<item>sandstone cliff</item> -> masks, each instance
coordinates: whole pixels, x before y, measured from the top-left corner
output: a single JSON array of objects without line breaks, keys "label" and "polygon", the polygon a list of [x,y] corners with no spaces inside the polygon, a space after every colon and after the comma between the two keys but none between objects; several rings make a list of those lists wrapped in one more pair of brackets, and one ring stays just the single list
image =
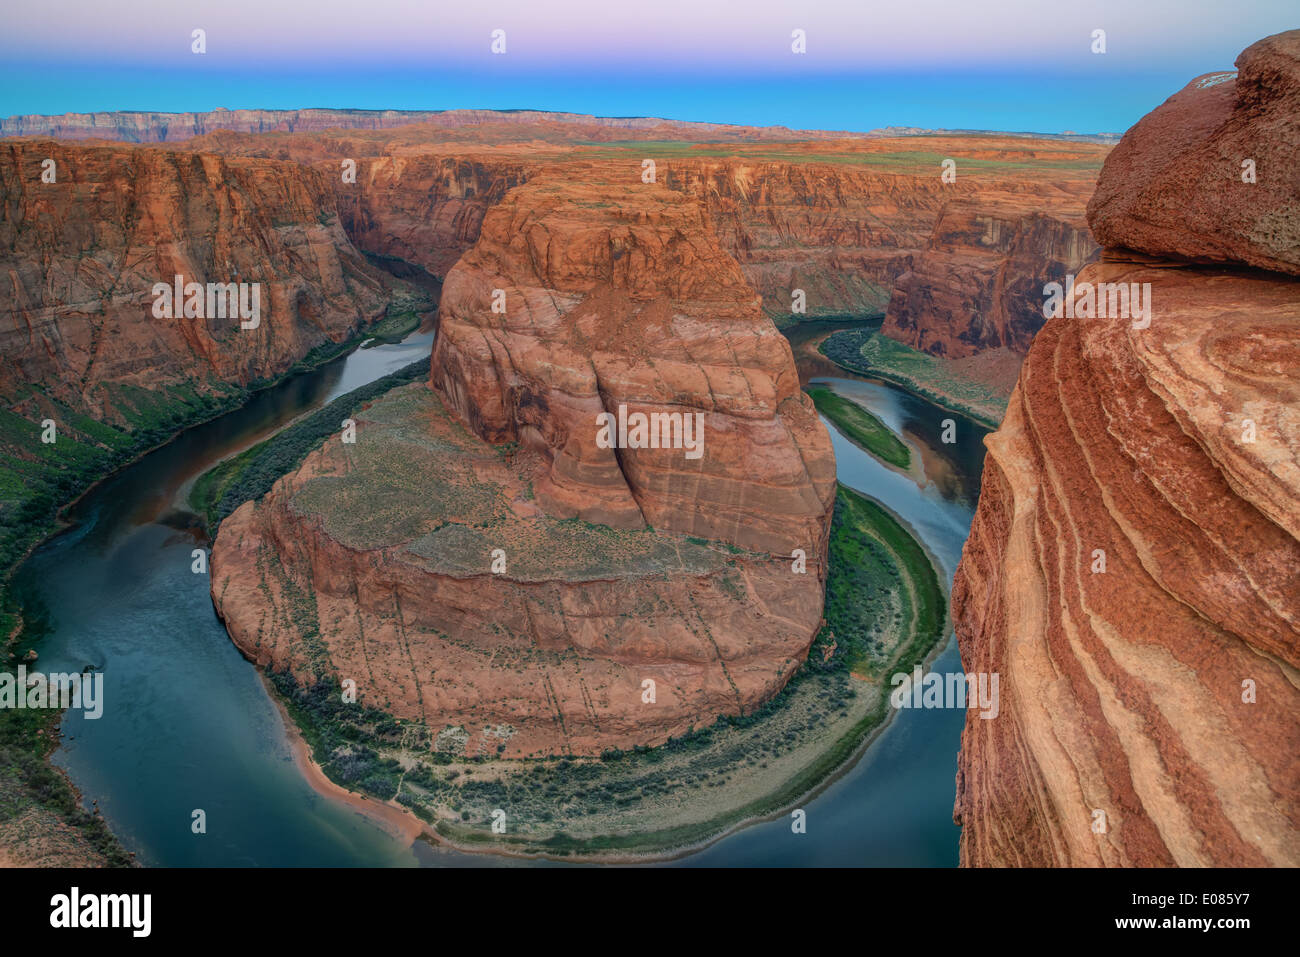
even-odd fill
[{"label": "sandstone cliff", "polygon": [[721,240],[740,265],[747,279],[762,294],[765,308],[773,317],[790,317],[794,289],[804,290],[808,316],[864,316],[884,312],[896,277],[907,269],[911,256],[923,245],[937,215],[951,195],[936,174],[927,177],[826,163],[756,162],[739,159],[674,163],[667,168],[666,184],[701,198]]},{"label": "sandstone cliff", "polygon": [[[701,207],[680,193],[618,172],[593,170],[579,182],[569,175],[536,177],[488,212],[478,243],[449,274],[443,292],[439,338],[434,350],[432,383],[475,432],[490,442],[520,442],[552,460],[537,493],[548,512],[626,527],[651,525],[785,554],[807,543],[820,551],[832,495],[834,468],[826,433],[799,384],[789,345],[759,310],[759,300],[722,247]],[[620,405],[632,412],[703,416],[705,445],[702,457],[688,460],[679,449],[599,449],[594,423],[601,412],[617,416]],[[504,314],[491,311],[495,289],[504,296]]]},{"label": "sandstone cliff", "polygon": [[1099,250],[1082,218],[1082,197],[1078,198],[1077,216],[1053,215],[1032,202],[995,204],[973,200],[955,200],[943,208],[925,249],[915,257],[911,270],[898,277],[881,331],[915,349],[948,358],[961,358],[988,349],[1005,347],[1024,355],[1044,321],[1042,287],[1050,281],[1060,282],[1097,257]]},{"label": "sandstone cliff", "polygon": [[358,160],[357,183],[343,183],[336,162],[322,161],[317,167],[336,182],[337,203],[343,227],[358,249],[418,265],[441,280],[478,238],[486,210],[500,201],[508,190],[524,180],[527,168],[521,163],[426,155],[366,158]]},{"label": "sandstone cliff", "polygon": [[[629,129],[616,147],[602,144],[595,128],[520,114],[474,125],[420,123],[385,131],[341,130],[328,133],[208,134],[192,141],[193,147],[213,152],[283,159],[313,165],[335,185],[345,228],[359,249],[417,264],[440,279],[477,238],[484,214],[510,188],[561,164],[577,179],[591,169],[615,170],[620,154],[630,175],[648,158],[657,161],[658,182],[701,201],[722,244],[763,299],[763,310],[778,323],[800,317],[866,316],[884,313],[893,296],[897,318],[885,332],[911,345],[952,357],[1006,345],[1023,355],[1039,314],[1037,280],[1083,265],[1095,251],[1081,217],[1106,147],[992,135],[956,137],[761,142],[781,131],[718,127],[732,141],[664,152],[661,144],[636,138],[658,136],[686,140],[699,131]],[[357,162],[356,181],[342,183],[339,162],[348,156]],[[942,181],[944,157],[957,163],[955,183]],[[805,312],[795,315],[793,291],[803,290]]]},{"label": "sandstone cliff", "polygon": [[[791,318],[793,290],[804,290],[807,317],[865,316],[889,312],[882,331],[912,347],[953,358],[1005,345],[1023,354],[1041,322],[1041,278],[1080,267],[1096,254],[1081,215],[1095,176],[1088,163],[1101,161],[1106,149],[1089,145],[1053,149],[996,136],[926,139],[928,154],[904,153],[893,159],[885,150],[903,147],[897,141],[882,141],[844,155],[839,163],[820,146],[809,146],[803,163],[794,154],[779,161],[739,159],[675,162],[667,168],[666,183],[702,198],[721,240],[763,299],[764,310],[777,319]],[[959,171],[954,183],[943,182],[940,159],[953,157]]]},{"label": "sandstone cliff", "polygon": [[[11,399],[36,384],[65,404],[102,420],[118,421],[125,388],[149,389],[184,383],[202,386],[215,380],[243,385],[280,374],[314,347],[344,339],[385,311],[386,276],[369,266],[344,234],[331,189],[321,174],[294,164],[126,147],[89,147],[50,142],[17,141],[0,145],[0,393]],[[178,303],[171,319],[154,316],[154,283],[172,283],[179,273],[186,282],[259,283],[260,325],[242,330],[239,318],[184,318]],[[55,183],[42,182],[43,161],[54,160]]]},{"label": "sandstone cliff", "polygon": [[[1241,55],[1239,77],[1193,84],[1127,133],[1102,172],[1089,220],[1094,233],[1114,249],[1079,275],[1078,282],[1150,283],[1153,313],[1149,328],[1124,317],[1051,319],[1035,339],[1001,430],[989,438],[981,501],[954,585],[953,616],[966,670],[1001,673],[1001,714],[992,721],[969,715],[963,738],[955,809],[964,865],[1300,865],[1300,430],[1300,282],[1248,266],[1289,264],[1275,239],[1295,234],[1300,218],[1295,202],[1242,181],[1236,149],[1194,145],[1252,142],[1261,158],[1294,155],[1300,139],[1278,116],[1295,114],[1300,31],[1264,40]],[[1184,188],[1154,200],[1174,168]],[[1214,268],[1191,265],[1211,258],[1233,265]]]}]

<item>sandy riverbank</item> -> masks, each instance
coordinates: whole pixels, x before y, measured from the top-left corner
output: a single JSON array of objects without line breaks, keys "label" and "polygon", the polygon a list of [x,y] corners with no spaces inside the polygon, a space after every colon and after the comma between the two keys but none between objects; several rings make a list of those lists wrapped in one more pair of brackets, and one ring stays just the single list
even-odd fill
[{"label": "sandy riverbank", "polygon": [[268,695],[275,703],[285,724],[289,745],[296,765],[311,788],[325,798],[345,805],[376,823],[393,836],[412,844],[423,835],[436,837],[432,829],[407,809],[347,790],[329,779],[311,755],[311,748],[272,687],[264,680]]}]

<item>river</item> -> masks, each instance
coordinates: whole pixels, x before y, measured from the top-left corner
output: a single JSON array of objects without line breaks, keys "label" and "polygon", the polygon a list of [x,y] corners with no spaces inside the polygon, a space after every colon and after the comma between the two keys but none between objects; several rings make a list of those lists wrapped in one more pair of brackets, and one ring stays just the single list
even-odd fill
[{"label": "river", "polygon": [[[949,709],[905,709],[899,711],[855,764],[802,806],[807,813],[805,834],[793,835],[787,815],[749,826],[679,863],[689,866],[957,866],[959,829],[952,822],[958,750],[966,713]],[[987,429],[890,384],[848,373],[814,351],[814,344],[829,332],[858,323],[810,323],[787,331],[803,383],[824,385],[870,410],[907,443],[921,466],[915,476],[907,476],[881,462],[845,438],[823,417],[833,443],[839,481],[880,501],[906,522],[939,564],[946,585],[950,585],[977,503]],[[962,671],[955,640],[950,635],[930,666],[942,673]],[[946,419],[955,424],[955,443],[941,442]]]},{"label": "river", "polygon": [[[491,855],[468,855],[400,840],[351,809],[312,790],[292,759],[288,729],[253,665],[239,655],[212,611],[207,576],[191,572],[191,551],[208,545],[200,522],[182,502],[190,482],[217,461],[267,436],[303,413],[428,354],[433,334],[416,332],[402,342],[364,349],[259,393],[240,409],[187,431],[95,488],[69,512],[70,527],[37,550],[16,575],[15,588],[47,621],[38,647],[41,671],[79,671],[88,664],[104,673],[106,707],[97,721],[73,709],[65,716],[63,742],[54,759],[144,864],[178,866],[332,866],[497,865],[517,862]],[[676,863],[686,865],[956,865],[958,829],[951,822],[957,752],[964,715],[954,710],[902,710],[854,766],[806,803],[808,833],[794,836],[785,817],[749,826]],[[817,323],[790,333],[803,378],[821,382],[870,409],[911,446],[924,467],[907,476],[883,465],[830,428],[841,481],[878,499],[911,525],[951,580],[977,499],[984,429],[883,382],[847,375],[802,347],[835,326]],[[951,638],[934,662],[940,671],[961,670]],[[941,443],[942,419],[958,422],[956,445]],[[192,833],[193,811],[205,812],[206,834]]]}]

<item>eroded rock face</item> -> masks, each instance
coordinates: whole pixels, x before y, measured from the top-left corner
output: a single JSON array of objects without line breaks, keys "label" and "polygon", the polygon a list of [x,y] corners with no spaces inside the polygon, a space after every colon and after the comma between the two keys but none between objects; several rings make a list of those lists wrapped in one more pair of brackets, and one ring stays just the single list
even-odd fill
[{"label": "eroded rock face", "polygon": [[[151,389],[173,383],[203,384],[215,380],[242,385],[281,374],[316,345],[341,341],[385,310],[383,275],[369,266],[344,234],[329,187],[319,174],[293,164],[123,147],[92,147],[26,141],[0,144],[0,394],[11,396],[30,384],[41,384],[58,400],[101,419],[115,416],[115,396],[124,387]],[[177,308],[170,319],[154,316],[154,284],[173,283],[177,273],[187,282],[260,283],[260,325],[241,330],[239,318],[185,318]],[[53,159],[56,183],[42,183],[42,162]]]},{"label": "eroded rock face", "polygon": [[1154,256],[1208,263],[1239,263],[1300,276],[1300,165],[1296,161],[1296,146],[1300,141],[1300,29],[1262,39],[1237,57],[1237,72],[1210,73],[1194,80],[1132,128],[1113,150],[1087,213],[1094,234],[1103,246],[1125,247]]},{"label": "eroded rock face", "polygon": [[525,178],[527,167],[519,162],[496,162],[431,155],[359,158],[356,184],[343,183],[335,162],[326,161],[318,165],[324,175],[334,174],[340,216],[348,235],[361,250],[419,265],[440,280],[477,240],[485,212]]},{"label": "eroded rock face", "polygon": [[926,247],[916,258],[911,270],[898,278],[881,331],[914,349],[949,358],[960,358],[1003,346],[1024,355],[1044,322],[1042,286],[1050,282],[1063,282],[1067,274],[1076,273],[1100,252],[1080,215],[1074,218],[1053,215],[1028,205],[989,205],[976,201],[953,201],[942,212]]},{"label": "eroded rock face", "polygon": [[[309,163],[334,183],[345,228],[359,249],[419,265],[440,280],[477,238],[484,214],[512,187],[562,165],[574,179],[597,167],[611,173],[619,164],[592,158],[612,152],[598,143],[611,136],[626,137],[621,175],[635,176],[644,158],[656,158],[658,182],[701,202],[725,251],[739,264],[745,280],[761,295],[763,311],[778,322],[801,318],[882,315],[896,293],[905,295],[899,321],[885,330],[912,345],[920,338],[937,348],[985,350],[1010,337],[1023,354],[1028,338],[1003,334],[1029,316],[1029,303],[999,290],[1024,286],[1028,276],[1054,275],[1057,262],[1080,267],[1089,256],[1072,252],[1074,240],[1093,251],[1081,217],[1106,147],[992,135],[928,137],[924,143],[934,159],[914,159],[916,142],[877,138],[827,140],[824,135],[782,144],[764,142],[783,135],[783,130],[682,124],[621,129],[584,123],[581,117],[540,118],[524,113],[458,121],[451,115],[387,131],[245,134],[219,130],[192,141],[192,149]],[[687,143],[707,130],[731,136],[732,156],[716,157],[716,141],[699,155],[650,142],[636,148],[636,139],[671,138]],[[995,221],[996,238],[960,226],[961,211],[974,208]],[[1065,224],[1054,230],[1029,225],[1033,213],[1043,213]],[[956,180],[945,183],[939,155],[956,156]],[[357,179],[342,182],[339,157],[354,158]],[[996,313],[994,320],[972,319],[972,309]],[[963,289],[951,279],[960,270]]]},{"label": "eroded rock face", "polygon": [[668,185],[701,198],[723,245],[739,263],[747,281],[762,295],[765,312],[777,319],[790,318],[795,290],[803,290],[805,317],[869,316],[888,312],[882,332],[913,347],[953,358],[1004,346],[1023,354],[1041,321],[1041,278],[1078,268],[1095,257],[1096,249],[1082,219],[1094,175],[1084,164],[1104,156],[1104,148],[1082,145],[1056,151],[995,136],[933,139],[926,148],[957,155],[957,180],[945,184],[940,163],[917,164],[905,171],[883,171],[871,163],[826,162],[827,155],[809,154],[809,161],[756,162],[744,159],[674,161],[664,175]]},{"label": "eroded rock face", "polygon": [[895,279],[909,267],[911,255],[923,245],[933,223],[950,196],[937,174],[925,179],[827,163],[759,162],[735,160],[675,162],[666,168],[665,183],[701,199],[722,243],[740,265],[746,279],[762,296],[765,309],[772,317],[790,317],[794,290],[804,291],[806,316],[867,316],[885,311]]},{"label": "eroded rock face", "polygon": [[[1300,475],[1297,412],[1300,407],[1300,296],[1294,282],[1108,264],[1087,267],[1080,280],[1152,282],[1157,316],[1145,331],[1124,320],[1050,320],[1034,343],[1002,427],[990,440],[980,504],[954,586],[954,617],[966,670],[1001,673],[1002,711],[993,721],[969,717],[962,744],[957,802],[966,865],[1295,865],[1300,862],[1300,690]],[[1092,833],[1097,810],[1105,812],[1106,834]],[[1247,418],[1255,422],[1256,442],[1243,442]],[[1255,700],[1244,702],[1245,682],[1252,682]]]},{"label": "eroded rock face", "polygon": [[[1001,713],[991,721],[968,715],[959,764],[955,818],[963,825],[962,860],[965,865],[1300,865],[1300,466],[1300,280],[1255,269],[1261,250],[1240,244],[1242,216],[1273,217],[1283,232],[1296,226],[1296,207],[1282,202],[1270,211],[1224,199],[1221,222],[1208,217],[1197,196],[1186,195],[1163,213],[1164,235],[1196,237],[1197,245],[1171,244],[1187,256],[1241,255],[1235,268],[1141,262],[1118,250],[1080,272],[1079,283],[1150,283],[1153,315],[1148,326],[1125,317],[1052,318],[1034,340],[1002,428],[989,439],[980,505],[953,585],[954,620],[966,670],[1001,674]],[[1142,222],[1129,225],[1105,201],[1092,205],[1091,227],[1110,243],[1167,252]],[[1131,175],[1136,196],[1158,179],[1150,168],[1134,170],[1137,153],[1120,146],[1101,174],[1097,196],[1121,196]],[[1168,128],[1171,142],[1199,138],[1196,114],[1157,109],[1163,125],[1180,116],[1192,129]],[[1276,44],[1264,41],[1242,55],[1243,74]],[[1277,104],[1266,98],[1251,109],[1268,130]],[[1291,78],[1271,77],[1265,89],[1292,90]]]},{"label": "eroded rock face", "polygon": [[[478,244],[449,273],[443,292],[439,334],[433,357],[432,383],[474,432],[490,442],[517,442],[551,461],[537,485],[538,500],[550,513],[629,528],[650,525],[787,555],[795,548],[821,550],[833,496],[834,462],[826,433],[799,384],[789,345],[760,310],[758,298],[721,247],[702,208],[682,193],[595,170],[588,176],[537,176],[487,213]],[[601,448],[597,417],[604,412],[618,418],[620,405],[631,413],[700,417],[704,444],[698,458],[674,449]],[[505,313],[491,311],[496,289],[503,298]]]}]

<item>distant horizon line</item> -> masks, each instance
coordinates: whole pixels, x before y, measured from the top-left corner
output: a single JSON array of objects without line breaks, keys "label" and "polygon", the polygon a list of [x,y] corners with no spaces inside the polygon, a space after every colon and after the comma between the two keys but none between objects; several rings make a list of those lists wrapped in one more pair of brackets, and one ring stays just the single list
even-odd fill
[{"label": "distant horizon line", "polygon": [[862,130],[831,129],[814,127],[798,128],[780,124],[761,125],[711,120],[694,120],[644,114],[615,115],[526,107],[496,108],[466,106],[462,107],[416,109],[396,108],[312,106],[308,107],[247,107],[217,107],[206,110],[166,110],[127,108],[109,110],[67,111],[60,113],[13,113],[0,117],[0,136],[9,136],[1,128],[6,121],[104,115],[147,114],[162,116],[210,115],[219,113],[260,112],[317,112],[363,114],[444,114],[462,112],[506,114],[530,113],[601,120],[642,120],[705,127],[722,127],[763,130],[783,130],[795,134],[801,133],[838,134],[851,138],[887,135],[892,131],[916,130],[918,132],[897,132],[898,136],[919,136],[948,134],[1060,138],[1117,138],[1123,136],[1123,131],[1071,131],[1051,132],[1031,130],[1016,130],[907,126],[896,125]]}]

